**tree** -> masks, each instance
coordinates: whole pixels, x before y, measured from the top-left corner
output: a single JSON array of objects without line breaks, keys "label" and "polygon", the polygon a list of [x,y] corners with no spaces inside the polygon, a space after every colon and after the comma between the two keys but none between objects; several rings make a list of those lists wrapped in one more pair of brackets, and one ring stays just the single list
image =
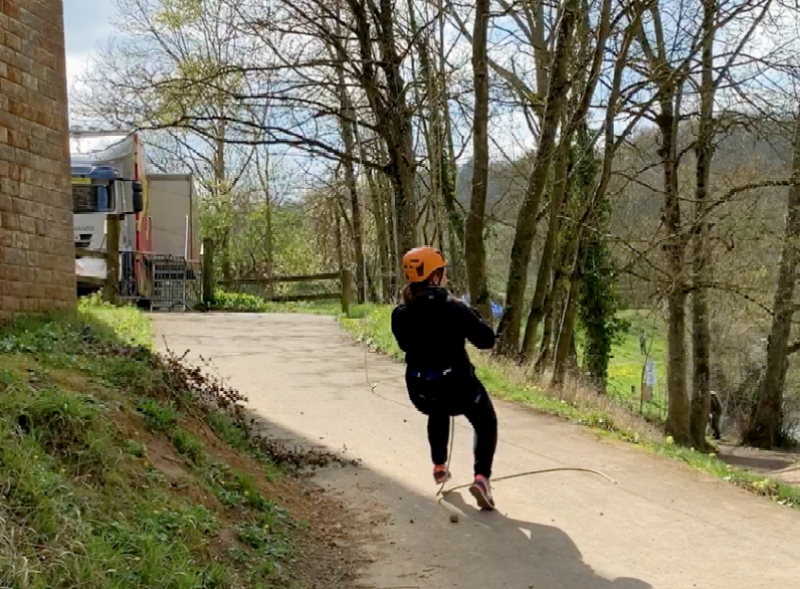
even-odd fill
[{"label": "tree", "polygon": [[567,0],[558,30],[555,50],[553,56],[551,76],[534,166],[522,206],[518,215],[508,274],[505,309],[498,328],[499,337],[498,346],[499,353],[513,357],[518,354],[520,326],[532,246],[540,200],[546,184],[553,158],[558,126],[567,103],[569,84],[568,74],[575,30],[579,20],[579,3],[575,0]]},{"label": "tree", "polygon": [[706,434],[710,404],[710,372],[711,368],[710,351],[710,332],[707,290],[701,286],[707,279],[710,262],[709,255],[709,224],[706,218],[707,213],[714,134],[714,106],[713,49],[716,29],[717,9],[717,0],[703,0],[702,49],[700,95],[700,112],[697,138],[695,142],[696,169],[694,247],[692,269],[695,286],[692,296],[693,389],[690,423],[692,445],[703,452],[709,450],[710,446],[706,440]]},{"label": "tree", "polygon": [[766,449],[772,449],[780,444],[783,404],[783,396],[788,366],[789,341],[795,308],[793,295],[797,282],[797,273],[800,254],[800,113],[795,121],[794,145],[791,185],[788,191],[787,212],[784,229],[784,241],[780,261],[778,279],[774,297],[772,325],[770,331],[767,348],[767,365],[744,441],[750,445]]},{"label": "tree", "polygon": [[488,25],[491,4],[490,0],[477,0],[472,47],[472,59],[475,94],[475,106],[473,132],[473,158],[472,193],[468,218],[466,223],[465,242],[468,284],[471,300],[485,320],[492,321],[485,269],[486,257],[484,238],[485,214],[488,182],[489,150],[488,124],[489,120],[489,85],[487,56],[488,38]]}]

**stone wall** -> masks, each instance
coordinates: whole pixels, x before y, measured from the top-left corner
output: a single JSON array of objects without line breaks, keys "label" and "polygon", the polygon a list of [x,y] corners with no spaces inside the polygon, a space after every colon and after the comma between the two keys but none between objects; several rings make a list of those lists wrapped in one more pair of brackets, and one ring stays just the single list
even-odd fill
[{"label": "stone wall", "polygon": [[75,305],[75,283],[72,203],[70,181],[67,100],[62,0],[0,0],[0,319],[6,319],[18,312],[32,312]]}]

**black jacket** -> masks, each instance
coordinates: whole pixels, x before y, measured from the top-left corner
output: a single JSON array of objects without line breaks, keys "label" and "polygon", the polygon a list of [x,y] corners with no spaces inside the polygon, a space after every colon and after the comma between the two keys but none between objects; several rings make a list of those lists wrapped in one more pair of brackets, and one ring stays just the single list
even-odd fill
[{"label": "black jacket", "polygon": [[445,289],[431,287],[423,291],[413,303],[399,306],[392,313],[392,331],[400,347],[406,354],[406,362],[409,368],[424,370],[445,370],[449,368],[460,371],[472,369],[465,347],[466,340],[470,342],[479,349],[491,349],[495,342],[495,334],[491,327],[485,323],[476,310],[462,302],[452,298]]}]

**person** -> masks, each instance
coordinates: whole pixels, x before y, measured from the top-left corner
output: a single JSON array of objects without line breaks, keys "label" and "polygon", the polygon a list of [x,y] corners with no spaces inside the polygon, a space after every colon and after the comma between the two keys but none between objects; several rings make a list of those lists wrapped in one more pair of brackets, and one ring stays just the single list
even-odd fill
[{"label": "person", "polygon": [[722,404],[720,399],[716,392],[712,391],[710,393],[710,410],[709,419],[712,430],[714,440],[721,440],[721,429],[720,424],[722,416],[723,410]]},{"label": "person", "polygon": [[447,466],[451,416],[464,415],[474,428],[474,481],[469,490],[482,509],[491,510],[494,506],[490,482],[497,441],[497,418],[489,395],[476,375],[465,346],[467,340],[480,349],[491,349],[495,342],[495,333],[472,307],[453,297],[447,290],[447,263],[441,252],[428,246],[411,249],[403,258],[403,267],[408,283],[403,292],[403,303],[394,309],[391,320],[394,337],[407,358],[406,382],[410,400],[419,411],[428,417],[427,430],[435,483],[443,484],[452,477]]}]

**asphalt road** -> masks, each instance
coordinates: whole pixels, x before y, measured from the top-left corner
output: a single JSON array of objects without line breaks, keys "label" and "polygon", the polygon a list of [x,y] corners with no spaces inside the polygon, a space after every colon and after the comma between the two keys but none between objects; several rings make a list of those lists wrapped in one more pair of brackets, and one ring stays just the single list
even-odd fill
[{"label": "asphalt road", "polygon": [[[776,505],[676,463],[649,455],[625,444],[603,441],[581,428],[504,402],[496,402],[501,431],[494,476],[537,469],[571,466],[601,469],[619,484],[586,473],[560,472],[499,482],[495,487],[498,512],[479,513],[467,492],[455,493],[439,504],[431,476],[424,419],[408,402],[403,383],[403,366],[370,353],[367,360],[371,383],[377,383],[374,394],[366,384],[364,350],[351,341],[331,318],[300,315],[154,315],[159,346],[212,359],[216,368],[247,396],[271,435],[306,446],[321,446],[363,460],[364,468],[326,468],[316,479],[357,509],[357,521],[364,530],[372,562],[364,568],[358,587],[389,589],[493,588],[576,589],[790,589],[800,584],[800,512]],[[458,419],[453,460],[454,484],[470,482],[472,435],[466,420]],[[448,520],[453,512],[461,514],[457,525]]]}]

